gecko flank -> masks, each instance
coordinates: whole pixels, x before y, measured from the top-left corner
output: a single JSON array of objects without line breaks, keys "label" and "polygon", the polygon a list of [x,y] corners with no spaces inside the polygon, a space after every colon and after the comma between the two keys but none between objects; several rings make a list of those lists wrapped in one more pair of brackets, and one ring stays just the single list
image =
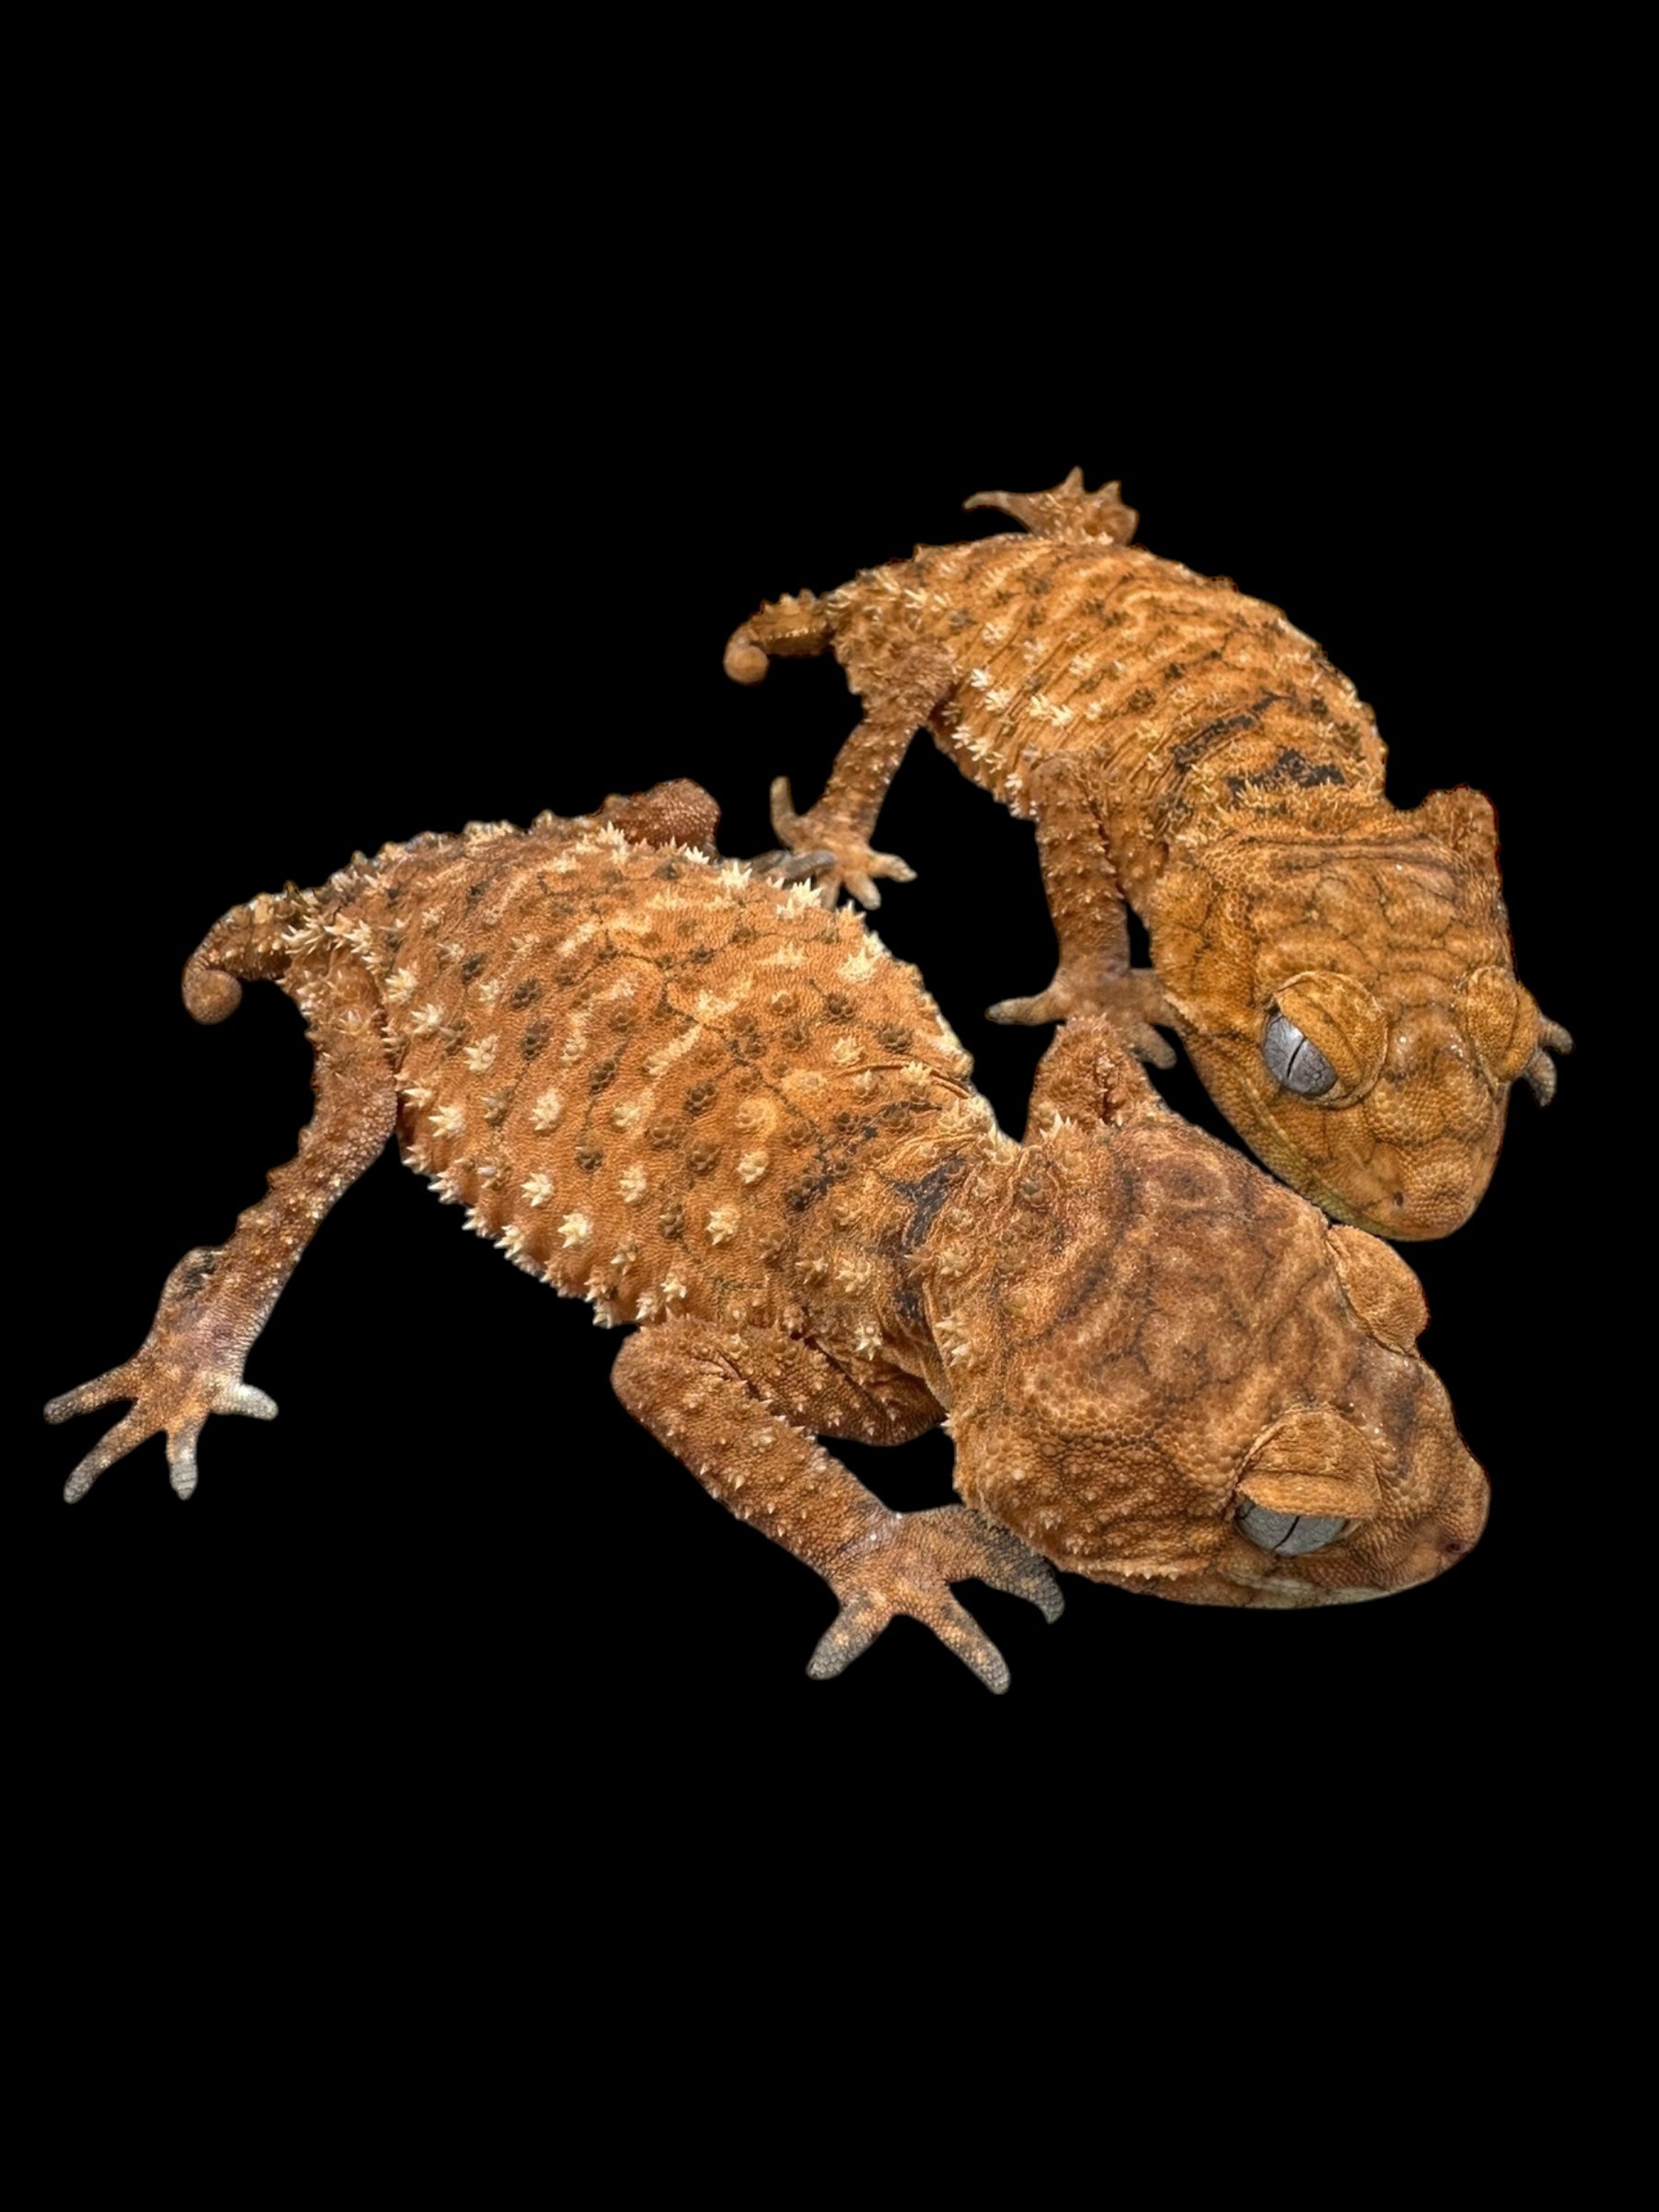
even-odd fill
[{"label": "gecko flank", "polygon": [[[133,1407],[70,1476],[71,1500],[140,1441],[164,1431],[174,1489],[189,1496],[206,1416],[276,1410],[242,1375],[244,1360],[317,1221],[395,1132],[404,1158],[518,1265],[589,1303],[599,1324],[637,1324],[613,1371],[624,1405],[728,1507],[819,1572],[841,1603],[811,1671],[836,1674],[900,1611],[923,1620],[994,1689],[1007,1670],[948,1586],[974,1577],[1060,1611],[1050,1563],[1133,1589],[1237,1606],[1290,1606],[1367,1598],[1431,1578],[1474,1542],[1485,1519],[1486,1478],[1460,1443],[1444,1391],[1414,1348],[1425,1315],[1415,1277],[1385,1245],[1325,1219],[1247,1161],[1168,1114],[1102,1018],[1069,1023],[1042,1063],[1028,1144],[1012,1142],[969,1084],[970,1063],[919,981],[847,910],[827,912],[813,888],[712,857],[713,801],[681,782],[576,820],[482,826],[359,857],[321,889],[261,897],[226,916],[186,967],[183,994],[197,1019],[223,1019],[248,977],[272,980],[300,1004],[315,1050],[316,1111],[298,1150],[221,1248],[191,1252],[169,1277],[148,1340],[129,1362],[52,1404],[53,1420],[127,1399]],[[961,1503],[903,1515],[887,1510],[818,1439],[900,1443],[947,1419]]]},{"label": "gecko flank", "polygon": [[[970,777],[1034,823],[1061,962],[1047,990],[990,1009],[994,1019],[1040,1023],[1104,1010],[1145,1058],[1170,1064],[1154,1024],[1177,1030],[1212,1096],[1262,1159],[1332,1215],[1395,1240],[1440,1236],[1460,1226],[1478,1202],[1495,1165],[1511,1085],[1521,1077],[1547,1102],[1569,1037],[1514,980],[1490,804],[1469,789],[1436,793],[1407,813],[1383,796],[1384,746],[1348,680],[1275,608],[1129,544],[1137,520],[1112,485],[1086,495],[1077,471],[1052,492],[970,499],[1011,512],[1030,532],[918,551],[816,600],[809,593],[765,607],[729,641],[725,667],[740,682],[759,681],[769,657],[834,650],[865,712],[816,807],[797,817],[786,783],[773,786],[774,822],[788,845],[830,850],[837,880],[867,905],[879,900],[874,877],[912,872],[868,844],[884,794],[914,731],[925,726]],[[1153,968],[1130,969],[1125,900],[1148,926]]]}]

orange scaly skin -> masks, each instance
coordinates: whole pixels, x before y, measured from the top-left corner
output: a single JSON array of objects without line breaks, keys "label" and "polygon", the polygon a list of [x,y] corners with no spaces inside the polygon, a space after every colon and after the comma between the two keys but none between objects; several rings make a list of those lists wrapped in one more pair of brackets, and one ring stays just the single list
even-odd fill
[{"label": "orange scaly skin", "polygon": [[[727,673],[748,684],[763,676],[768,657],[834,650],[865,711],[816,807],[796,817],[785,783],[773,786],[774,823],[789,846],[828,848],[837,881],[869,906],[879,902],[874,877],[912,872],[868,844],[884,794],[914,731],[925,725],[968,776],[1034,822],[1061,962],[1047,991],[990,1009],[1002,1021],[1041,1022],[1103,1010],[1144,1058],[1171,1062],[1153,1023],[1177,1030],[1217,1102],[1264,1161],[1333,1216],[1394,1240],[1441,1236],[1461,1225],[1483,1194],[1499,1150],[1510,1085],[1523,1076],[1546,1102],[1556,1082],[1549,1053],[1571,1042],[1514,981],[1490,805],[1469,789],[1435,794],[1408,814],[1383,796],[1384,746],[1351,684],[1277,609],[1130,545],[1136,520],[1112,485],[1086,495],[1077,471],[1053,492],[971,499],[1011,512],[1032,533],[926,548],[829,594],[765,606],[727,645]],[[1323,1092],[1299,1096],[1264,1058],[1273,1023],[1288,1048],[1312,1043],[1303,1076]],[[1153,969],[1130,970],[1124,900],[1148,926]]]},{"label": "orange scaly skin", "polygon": [[[577,820],[483,826],[359,857],[320,890],[261,897],[221,921],[185,970],[185,1003],[200,1020],[228,1016],[245,976],[271,979],[300,1004],[316,1053],[317,1115],[223,1248],[191,1253],[170,1277],[150,1337],[134,1359],[47,1408],[58,1419],[125,1397],[134,1407],[69,1477],[71,1500],[142,1438],[164,1430],[176,1490],[195,1488],[195,1441],[210,1412],[276,1413],[242,1379],[243,1360],[320,1218],[395,1131],[404,1157],[520,1266],[589,1303],[599,1324],[638,1324],[614,1370],[622,1402],[716,1497],[825,1577],[841,1606],[811,1665],[836,1674],[900,1611],[924,1620],[994,1689],[1007,1669],[948,1587],[973,1576],[1060,1611],[1049,1562],[1128,1587],[1219,1604],[1284,1606],[1355,1600],[1427,1580],[1476,1540],[1485,1515],[1486,1478],[1460,1443],[1444,1391],[1413,1347],[1425,1313],[1414,1277],[1383,1244],[1343,1228],[1162,1108],[1103,1019],[1074,1021],[1051,1049],[1037,1083],[1030,1143],[1013,1143],[969,1085],[970,1062],[919,982],[849,911],[827,911],[813,889],[712,857],[714,803],[681,782]],[[816,1439],[900,1442],[946,1419],[957,1441],[959,1504],[905,1516],[888,1511]]]}]

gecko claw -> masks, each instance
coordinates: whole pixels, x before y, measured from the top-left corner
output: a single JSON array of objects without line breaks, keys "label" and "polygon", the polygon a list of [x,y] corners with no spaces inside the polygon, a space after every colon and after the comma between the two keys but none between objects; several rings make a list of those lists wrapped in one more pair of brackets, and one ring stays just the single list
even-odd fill
[{"label": "gecko claw", "polygon": [[792,883],[833,871],[835,856],[826,849],[809,850],[797,853],[777,848],[756,856],[746,864],[753,875],[776,877],[784,883]]},{"label": "gecko claw", "polygon": [[1558,1087],[1558,1073],[1553,1054],[1571,1053],[1574,1041],[1566,1028],[1542,1017],[1539,1025],[1539,1044],[1522,1071],[1522,1077],[1542,1107],[1552,1102]]}]

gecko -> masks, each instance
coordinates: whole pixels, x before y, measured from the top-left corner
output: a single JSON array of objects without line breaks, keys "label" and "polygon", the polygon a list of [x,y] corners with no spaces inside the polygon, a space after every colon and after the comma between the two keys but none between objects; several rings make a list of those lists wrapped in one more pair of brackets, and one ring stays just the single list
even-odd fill
[{"label": "gecko", "polygon": [[[760,680],[770,658],[833,651],[864,710],[815,807],[797,815],[787,779],[772,784],[773,827],[787,847],[831,851],[833,880],[866,907],[880,902],[876,878],[912,879],[907,863],[869,846],[883,797],[914,733],[924,726],[967,775],[1034,826],[1060,961],[1046,990],[989,1007],[992,1020],[1038,1024],[1105,1011],[1145,1059],[1173,1065],[1159,1027],[1176,1031],[1215,1102],[1261,1159],[1334,1218],[1396,1241],[1442,1236],[1462,1225],[1484,1194],[1500,1148],[1510,1087],[1521,1078],[1547,1104],[1570,1036],[1515,980],[1490,802],[1470,788],[1436,792],[1407,812],[1383,795],[1384,748],[1371,711],[1324,653],[1271,606],[1132,544],[1138,519],[1113,483],[1088,494],[1078,469],[1046,493],[980,493],[965,503],[1008,512],[1025,530],[935,548],[865,572],[824,596],[784,596],[739,627],[725,647],[726,673],[745,685]],[[1131,966],[1126,909],[1147,927],[1152,966]]]},{"label": "gecko", "polygon": [[[71,1502],[146,1438],[164,1434],[173,1490],[192,1496],[206,1418],[276,1412],[243,1372],[247,1356],[319,1221],[388,1142],[513,1264],[589,1306],[599,1326],[632,1324],[612,1369],[621,1404],[729,1510],[818,1572],[838,1602],[808,1671],[835,1676],[900,1613],[920,1619],[994,1691],[1008,1669],[951,1587],[974,1577],[1059,1615],[1054,1569],[1183,1600],[1275,1609],[1366,1599],[1436,1577],[1477,1539],[1486,1515],[1487,1477],[1460,1439],[1445,1390],[1415,1347],[1427,1314],[1416,1278],[1392,1247],[1326,1218],[1250,1161],[1167,1111],[1103,1016],[1067,1023],[1041,1063],[1026,1142],[1007,1136],[971,1082],[971,1061],[918,975],[818,884],[717,855],[715,802],[681,779],[582,817],[481,824],[358,855],[321,888],[259,896],[218,922],[184,969],[185,1006],[201,1022],[224,1020],[251,978],[274,982],[300,1006],[313,1051],[314,1116],[225,1244],[189,1251],[168,1277],[149,1335],[134,1358],[48,1405],[50,1421],[132,1402],[66,1481]],[[957,1503],[890,1512],[821,1441],[900,1444],[942,1422],[954,1441]]]}]

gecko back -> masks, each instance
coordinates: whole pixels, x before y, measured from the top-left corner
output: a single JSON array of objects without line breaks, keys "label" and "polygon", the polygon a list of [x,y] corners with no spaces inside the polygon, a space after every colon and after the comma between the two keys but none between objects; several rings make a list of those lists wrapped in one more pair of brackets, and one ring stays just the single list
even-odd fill
[{"label": "gecko back", "polygon": [[[817,806],[797,816],[786,785],[774,786],[774,819],[786,844],[830,850],[837,880],[870,905],[880,877],[909,877],[904,863],[869,846],[884,794],[913,731],[925,726],[965,773],[1035,825],[1061,962],[1046,990],[991,1008],[993,1019],[1039,1023],[1104,1011],[1146,1059],[1169,1064],[1159,1028],[1178,1033],[1212,1096],[1260,1158],[1330,1215],[1393,1239],[1441,1236],[1465,1221],[1485,1190],[1500,1148],[1510,1087],[1521,1078],[1546,1102],[1556,1086],[1552,1053],[1571,1044],[1514,978],[1491,806],[1468,789],[1437,793],[1407,813],[1383,794],[1384,746],[1350,682],[1277,609],[1132,544],[1136,519],[1112,487],[1086,495],[1077,471],[1050,493],[979,495],[1015,516],[1030,533],[926,548],[829,593],[766,606],[730,641],[725,665],[736,681],[758,681],[770,656],[833,650],[865,710]],[[1125,905],[1147,925],[1152,967],[1131,968]]]},{"label": "gecko back", "polygon": [[[69,1476],[71,1500],[145,1438],[164,1434],[176,1492],[195,1491],[197,1439],[213,1413],[276,1414],[242,1366],[318,1222],[388,1141],[513,1263],[629,1334],[612,1372],[621,1402],[724,1506],[823,1576],[839,1602],[810,1671],[837,1674],[900,1612],[922,1620],[993,1689],[1008,1670],[951,1588],[973,1578],[1060,1612],[1052,1567],[1191,1601],[1275,1609],[1353,1602],[1433,1580],[1479,1535],[1487,1487],[1415,1342],[1425,1317],[1414,1277],[1395,1253],[1317,1210],[1163,1109],[1104,1019],[1068,1023],[1039,1071],[1029,1141],[1016,1143],[969,1084],[970,1063],[918,975],[809,885],[713,854],[713,802],[683,782],[574,819],[487,825],[360,855],[320,889],[259,896],[214,927],[184,973],[186,1006],[206,1022],[232,1013],[244,979],[273,981],[300,1006],[315,1053],[316,1116],[224,1244],[190,1251],[169,1276],[149,1336],[131,1360],[52,1402],[53,1420],[127,1399],[133,1406]],[[955,1441],[957,1503],[891,1512],[819,1440],[899,1444],[944,1421]],[[617,1496],[618,1532],[637,1522],[641,1498]],[[616,1481],[601,1454],[571,1478]]]}]

